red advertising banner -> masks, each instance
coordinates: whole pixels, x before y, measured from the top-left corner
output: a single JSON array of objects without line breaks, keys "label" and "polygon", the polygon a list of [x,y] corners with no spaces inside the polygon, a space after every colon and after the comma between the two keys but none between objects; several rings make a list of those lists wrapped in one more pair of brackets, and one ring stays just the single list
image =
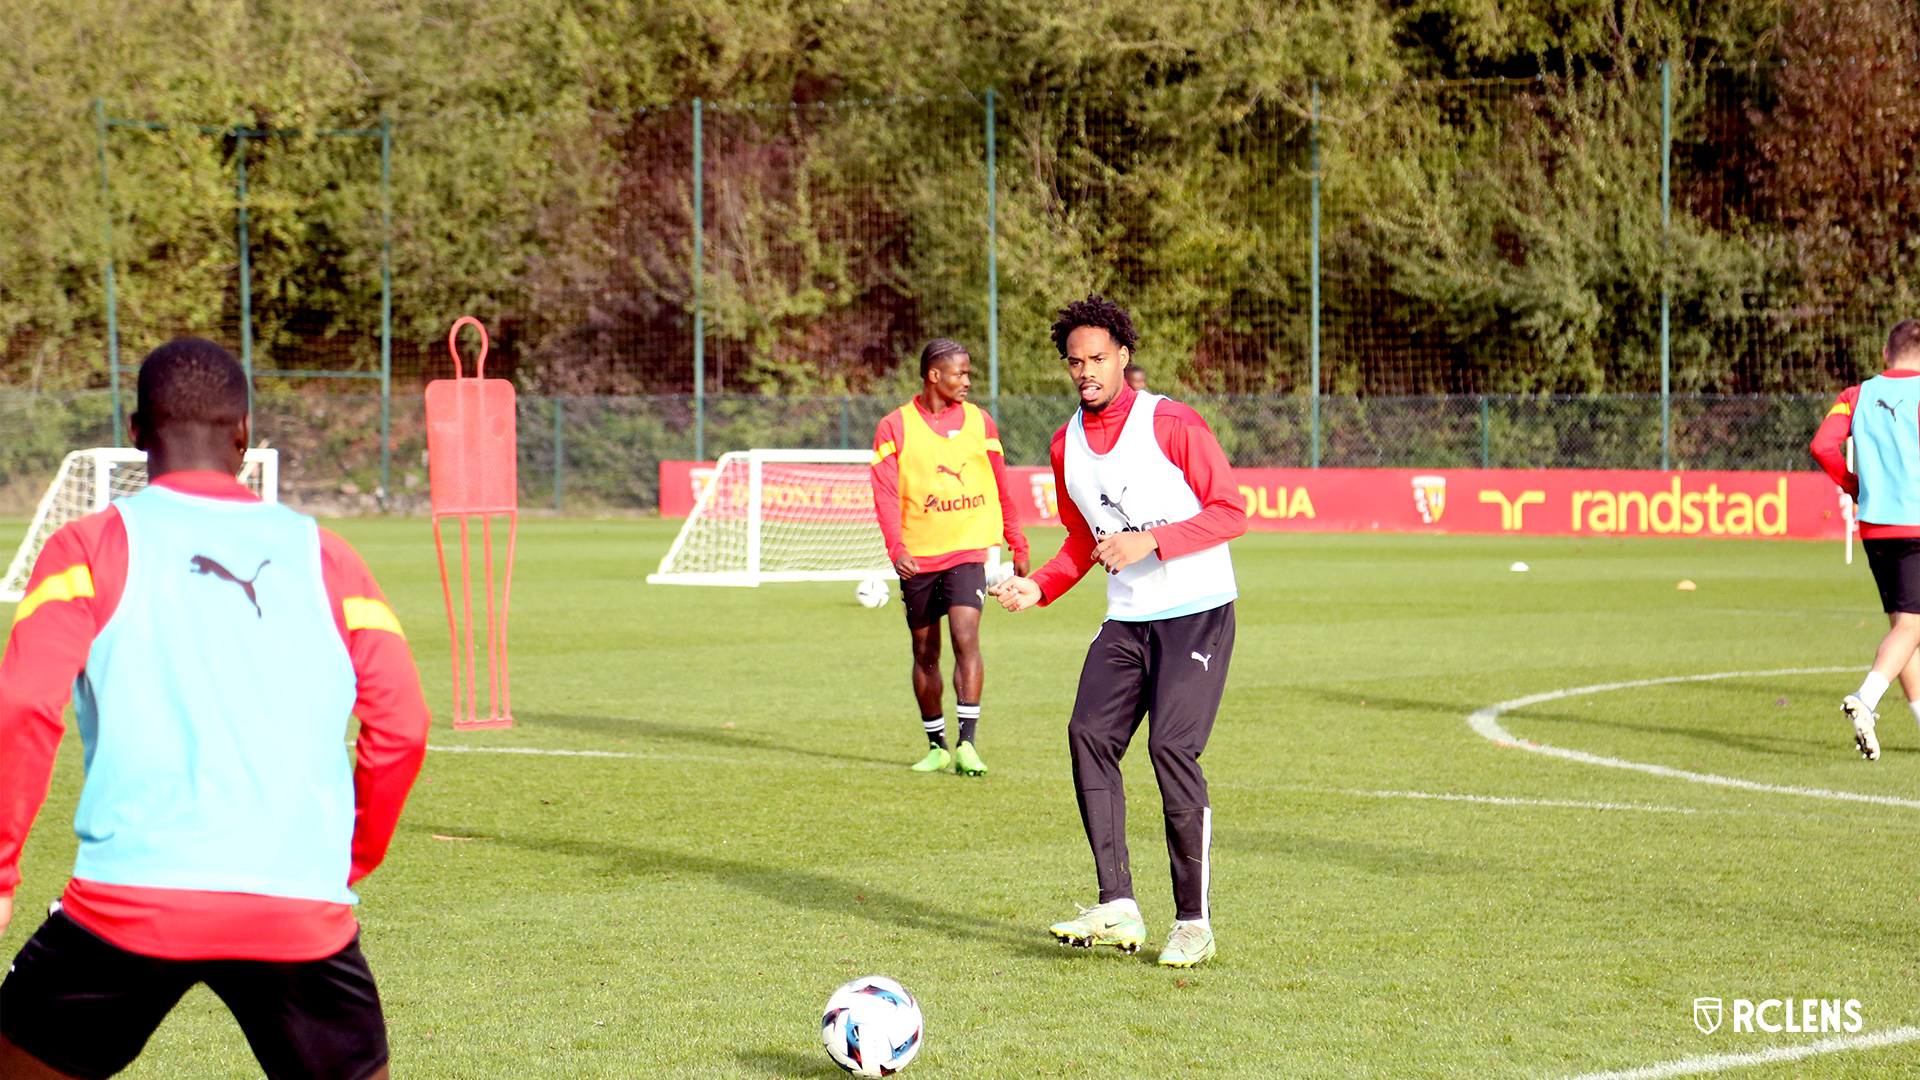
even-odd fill
[{"label": "red advertising banner", "polygon": [[[1589,536],[1660,536],[1840,539],[1844,528],[1835,486],[1821,473],[1564,470],[1235,469],[1252,528],[1267,531],[1442,533]],[[1014,498],[1026,524],[1058,524],[1058,495],[1050,468],[1013,467],[1009,471]],[[661,462],[661,516],[682,518],[690,512],[701,484],[711,480],[712,464]]]}]

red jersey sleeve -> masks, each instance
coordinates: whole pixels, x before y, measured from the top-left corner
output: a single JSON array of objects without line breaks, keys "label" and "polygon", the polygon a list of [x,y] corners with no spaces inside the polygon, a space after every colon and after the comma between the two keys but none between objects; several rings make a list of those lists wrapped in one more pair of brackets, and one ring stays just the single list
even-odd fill
[{"label": "red jersey sleeve", "polygon": [[904,438],[904,431],[900,422],[900,414],[897,410],[888,414],[878,425],[874,439],[871,479],[876,514],[890,561],[897,562],[908,554],[903,538],[902,519],[899,498],[899,451]]},{"label": "red jersey sleeve", "polygon": [[1817,430],[1810,447],[1812,454],[1824,472],[1851,497],[1858,498],[1858,478],[1847,469],[1844,452],[1844,443],[1850,434],[1852,415],[1858,400],[1860,388],[1856,386],[1842,391]]},{"label": "red jersey sleeve", "polygon": [[354,779],[356,803],[350,884],[370,874],[383,861],[407,797],[423,763],[430,719],[416,667],[398,621],[361,557],[342,539],[329,531],[321,530],[323,573],[336,621],[351,657],[358,685],[354,713],[359,722]]},{"label": "red jersey sleeve", "polygon": [[1169,400],[1162,402],[1153,419],[1157,442],[1170,461],[1181,470],[1202,507],[1192,518],[1151,529],[1163,560],[1189,554],[1238,538],[1247,531],[1246,503],[1234,479],[1225,454],[1203,418],[1189,406]]},{"label": "red jersey sleeve", "polygon": [[66,525],[49,538],[39,554],[21,602],[15,608],[11,633],[0,663],[0,896],[11,896],[20,880],[18,864],[22,846],[46,797],[57,750],[64,733],[63,715],[75,681],[84,669],[98,628],[110,617],[123,590],[127,564],[126,531],[117,511],[111,509]]},{"label": "red jersey sleeve", "polygon": [[1022,529],[1018,504],[1014,501],[1004,458],[1004,451],[995,420],[983,411],[988,457],[994,476],[1003,518],[1003,540],[1012,558],[1017,561],[1028,559],[1029,549]]},{"label": "red jersey sleeve", "polygon": [[1067,529],[1067,537],[1058,553],[1031,577],[1041,589],[1043,605],[1047,605],[1068,591],[1088,574],[1096,564],[1093,552],[1096,545],[1090,526],[1068,494],[1064,469],[1065,441],[1067,428],[1063,426],[1053,436],[1050,447],[1050,458],[1058,495],[1057,505],[1061,520]]}]

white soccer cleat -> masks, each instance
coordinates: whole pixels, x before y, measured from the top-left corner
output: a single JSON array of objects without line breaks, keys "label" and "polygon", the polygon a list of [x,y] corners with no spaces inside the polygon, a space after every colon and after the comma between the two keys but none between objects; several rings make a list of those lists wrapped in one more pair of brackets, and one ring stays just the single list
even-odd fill
[{"label": "white soccer cleat", "polygon": [[1882,756],[1875,729],[1875,723],[1879,717],[1858,696],[1850,694],[1844,698],[1841,707],[1843,712],[1852,723],[1857,747],[1866,760],[1877,760]]}]

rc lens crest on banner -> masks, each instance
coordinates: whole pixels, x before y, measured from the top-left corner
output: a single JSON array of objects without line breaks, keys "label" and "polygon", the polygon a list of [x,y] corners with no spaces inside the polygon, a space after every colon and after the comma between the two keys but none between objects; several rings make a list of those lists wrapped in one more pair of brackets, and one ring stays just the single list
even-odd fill
[{"label": "rc lens crest on banner", "polygon": [[1697,1027],[1703,1034],[1713,1034],[1721,1025],[1723,1016],[1722,999],[1702,997],[1694,999],[1694,1020]]},{"label": "rc lens crest on banner", "polygon": [[1411,479],[1414,505],[1423,523],[1432,524],[1439,522],[1444,512],[1446,501],[1446,477],[1437,475],[1419,475]]}]

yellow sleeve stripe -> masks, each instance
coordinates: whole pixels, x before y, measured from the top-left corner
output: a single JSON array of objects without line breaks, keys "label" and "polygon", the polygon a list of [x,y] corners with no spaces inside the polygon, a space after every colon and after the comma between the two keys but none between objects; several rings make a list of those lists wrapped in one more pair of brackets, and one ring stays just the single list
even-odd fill
[{"label": "yellow sleeve stripe", "polygon": [[896,444],[888,440],[875,449],[871,464],[877,464],[896,453],[897,449]]},{"label": "yellow sleeve stripe", "polygon": [[89,568],[82,564],[73,566],[62,572],[48,576],[29,594],[21,602],[16,609],[14,623],[18,624],[31,616],[44,603],[94,597],[95,592]]},{"label": "yellow sleeve stripe", "polygon": [[1845,402],[1836,402],[1829,411],[1828,415],[1851,415],[1852,410],[1850,405]]},{"label": "yellow sleeve stripe", "polygon": [[1003,445],[1000,439],[996,438],[986,438],[985,443],[986,449],[991,452],[1002,453],[1004,457]]},{"label": "yellow sleeve stripe", "polygon": [[386,603],[376,598],[360,597],[347,597],[342,602],[346,626],[350,632],[364,629],[389,631],[405,639],[405,635],[394,613]]}]

